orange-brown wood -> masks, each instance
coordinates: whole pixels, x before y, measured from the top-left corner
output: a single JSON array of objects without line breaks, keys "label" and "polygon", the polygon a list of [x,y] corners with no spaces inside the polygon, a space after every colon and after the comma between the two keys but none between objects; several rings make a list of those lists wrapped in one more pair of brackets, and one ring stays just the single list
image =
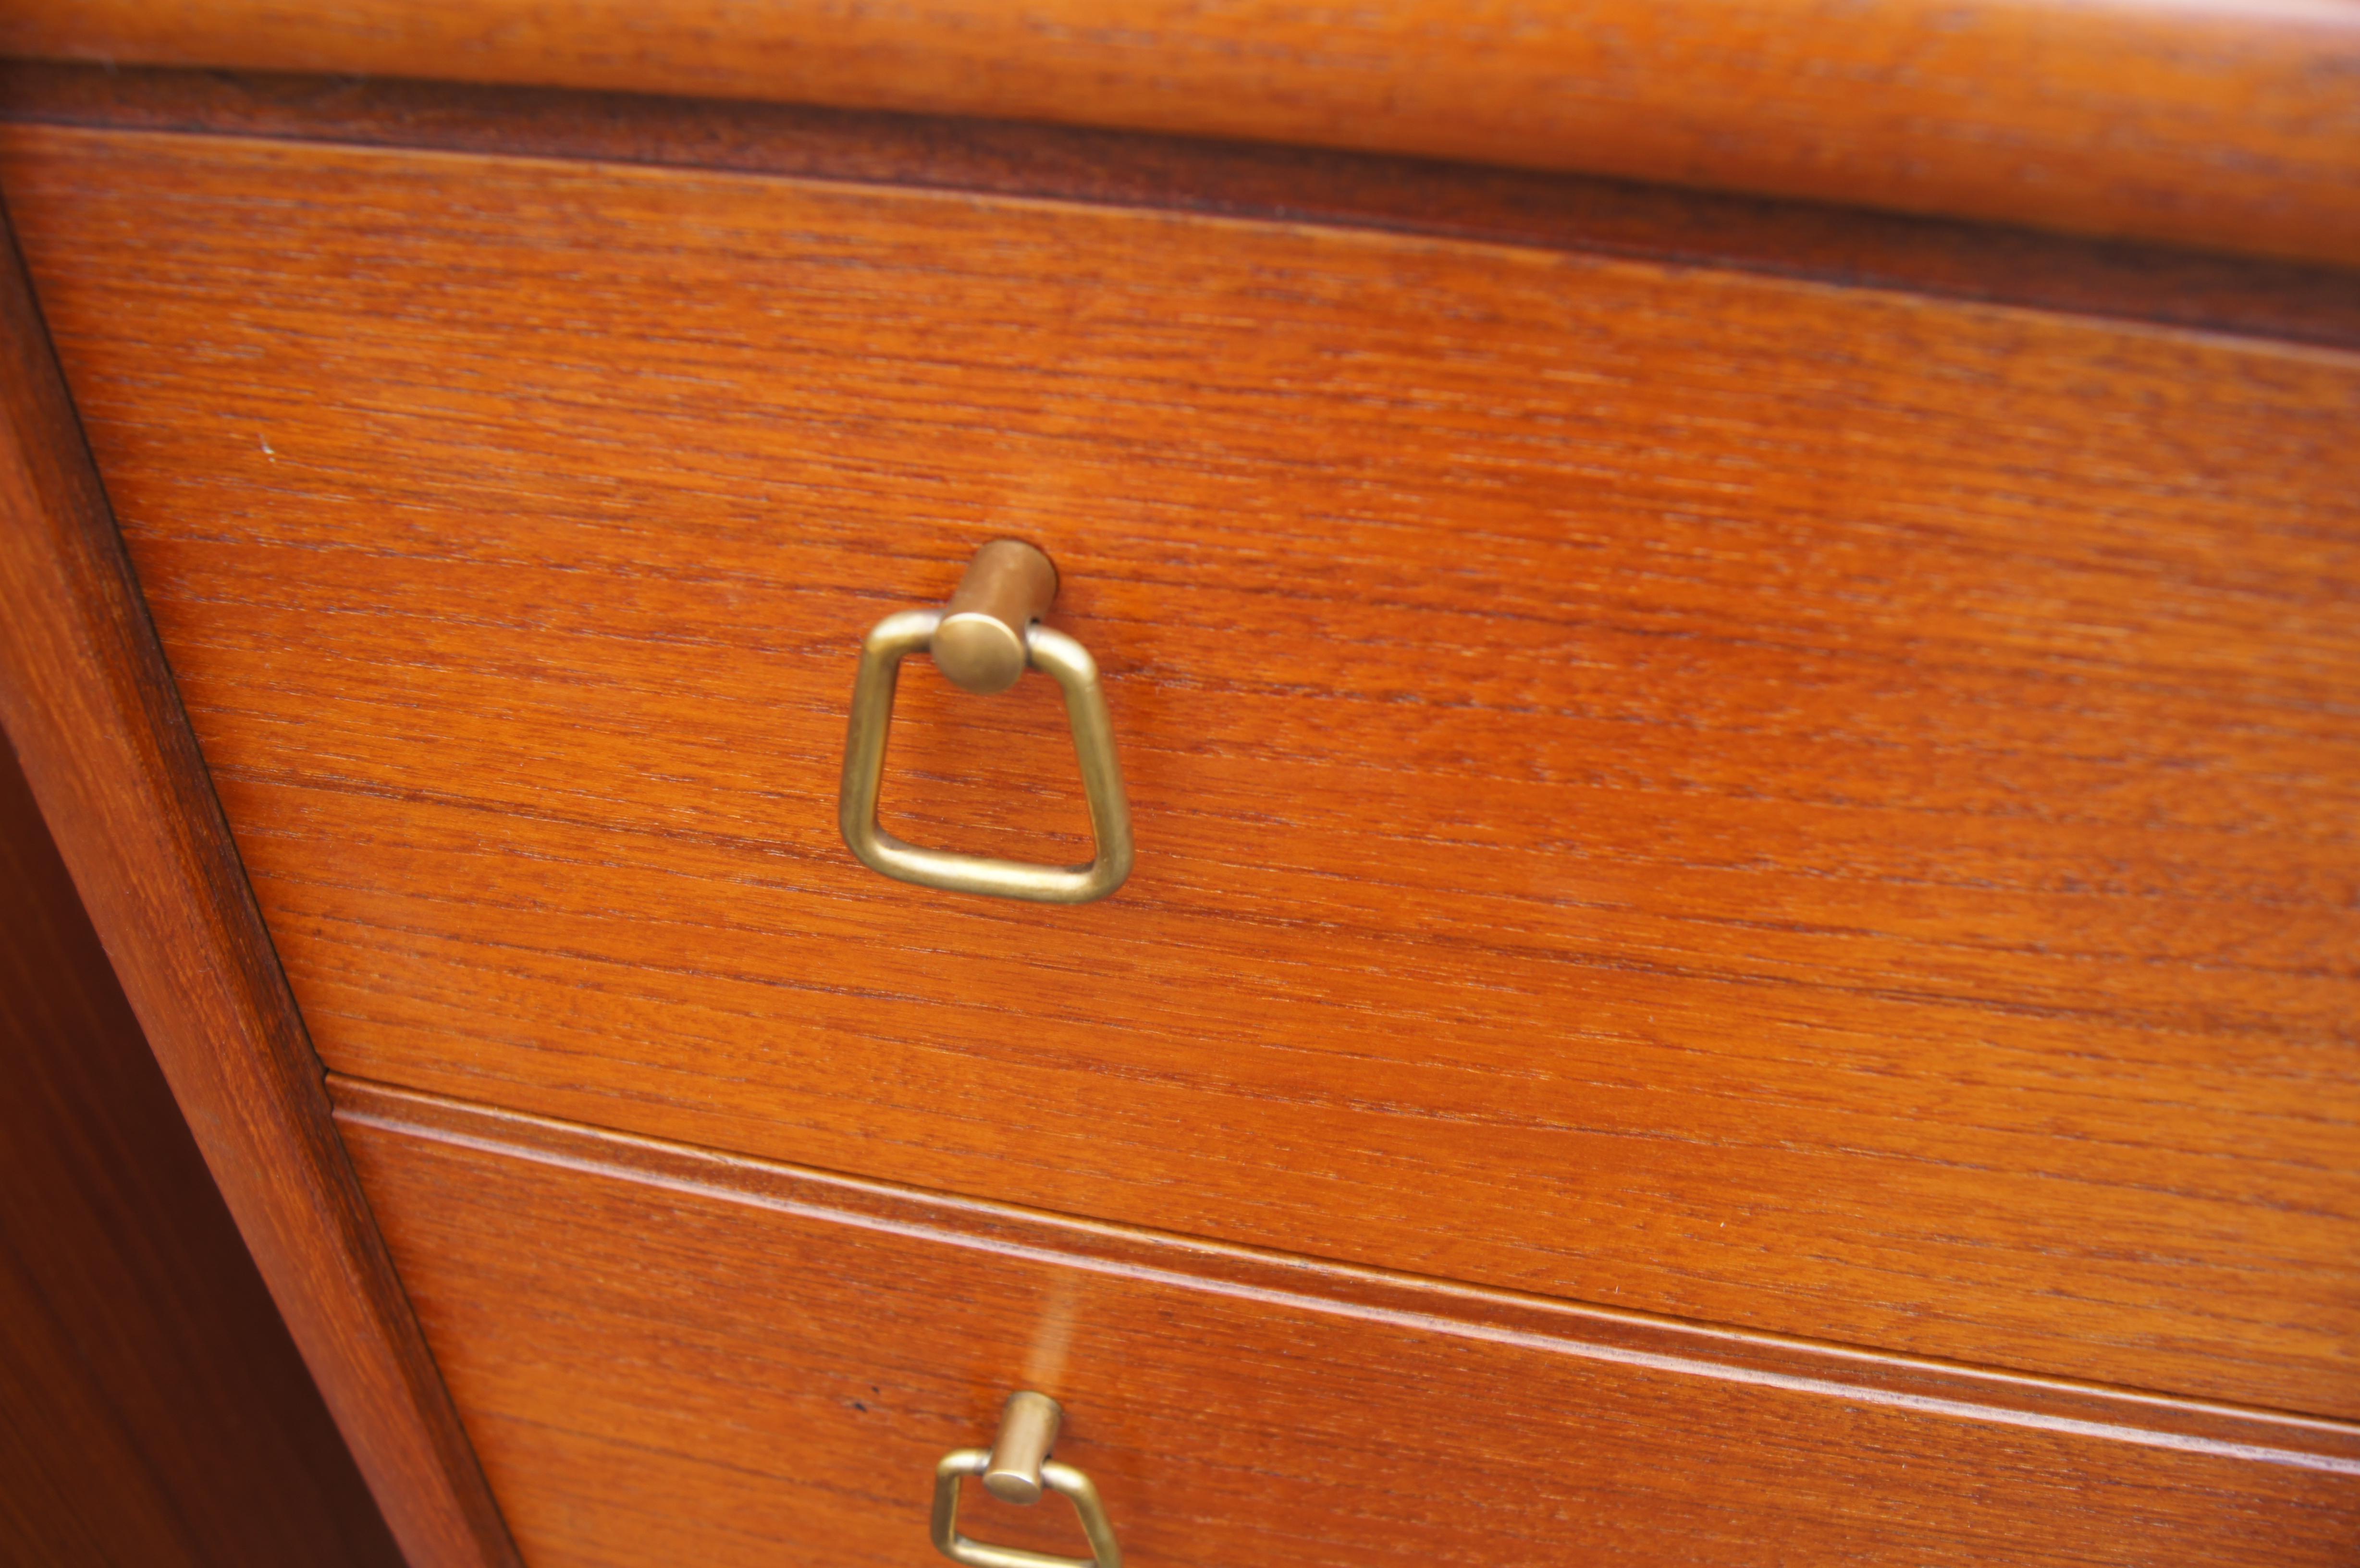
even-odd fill
[{"label": "orange-brown wood", "polygon": [[765,103],[453,84],[0,61],[0,116],[54,124],[213,132],[465,151],[543,155],[957,189],[1290,221],[1312,221],[1754,270],[1849,286],[1887,288],[2360,348],[2360,275],[2338,268],[1892,214],[1821,203],[1765,201],[1573,175],[1132,133]]},{"label": "orange-brown wood", "polygon": [[[529,1558],[538,1565],[921,1563],[934,1460],[989,1440],[1000,1399],[1023,1385],[1054,1394],[1068,1412],[1056,1455],[1093,1476],[1131,1563],[1726,1563],[2287,1564],[2344,1563],[2360,1538],[2360,1430],[1983,1377],[1305,1264],[890,1190],[336,1081],[340,1116],[435,1346]],[[962,1523],[976,1536],[1077,1554],[1082,1542],[1062,1502],[1028,1512],[991,1506],[971,1487]]]},{"label": "orange-brown wood", "polygon": [[2360,9],[2340,0],[2256,7],[2218,0],[2065,5],[2038,0],[1602,0],[1539,7],[1497,0],[1401,0],[1349,9],[1279,0],[1207,6],[1192,0],[944,0],[921,11],[791,0],[16,0],[0,17],[0,53],[126,63],[344,72],[754,98],[1152,129],[1559,169],[2351,263],[2360,260]]},{"label": "orange-brown wood", "polygon": [[[677,171],[16,126],[0,137],[0,168],[143,580],[319,1050],[339,1070],[589,1122],[1079,1214],[1786,1333],[2344,1415],[2360,1412],[2360,1174],[2354,1162],[2360,617],[2353,616],[2360,362],[2327,353],[1502,246]],[[1056,615],[1103,663],[1138,827],[1139,871],[1106,905],[1052,910],[929,893],[865,873],[836,840],[836,782],[858,637],[886,610],[940,602],[981,539],[1038,541],[1065,574]],[[954,700],[913,671],[897,716],[887,824],[912,840],[1047,860],[1080,858],[1081,811],[1053,695]]]},{"label": "orange-brown wood", "polygon": [[[11,239],[0,224],[0,717],[66,866],[215,1181],[409,1562],[422,1568],[497,1568],[516,1560],[333,1127],[320,1075],[117,535]],[[191,1313],[208,1311],[202,1282],[191,1280]],[[267,1562],[258,1543],[230,1560]],[[366,1560],[366,1536],[355,1536],[353,1560]],[[257,1389],[269,1387],[268,1366],[253,1369]]]}]

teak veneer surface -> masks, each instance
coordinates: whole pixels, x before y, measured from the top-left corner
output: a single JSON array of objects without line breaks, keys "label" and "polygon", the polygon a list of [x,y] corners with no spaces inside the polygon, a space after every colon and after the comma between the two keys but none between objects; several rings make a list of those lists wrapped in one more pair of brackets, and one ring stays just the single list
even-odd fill
[{"label": "teak veneer surface", "polygon": [[1158,130],[1546,168],[2360,264],[2360,7],[2343,0],[2255,5],[2217,0],[1392,0],[1345,7],[1288,0],[936,0],[923,7],[851,5],[810,0],[15,0],[0,16],[0,54],[139,64],[388,75],[771,100]]},{"label": "teak veneer surface", "polygon": [[[2360,616],[2354,615],[2360,361],[2319,351],[1504,246],[679,170],[17,126],[0,134],[5,184],[133,555],[313,1040],[334,1069],[582,1121],[1057,1210],[1739,1325],[2333,1414],[2360,1413],[2360,1177],[2354,1149]],[[1138,827],[1139,871],[1109,903],[1053,910],[921,891],[863,871],[836,838],[836,785],[858,637],[881,613],[942,599],[977,542],[1010,533],[1047,547],[1065,576],[1056,616],[1103,664]],[[1082,858],[1072,760],[1048,691],[957,701],[920,664],[896,722],[888,823],[909,839],[1043,858]]]},{"label": "teak veneer surface", "polygon": [[[1028,1385],[1057,1396],[1068,1411],[1056,1453],[1098,1484],[1130,1563],[1547,1563],[2290,1564],[2345,1563],[2360,1536],[2360,1432],[1960,1375],[1335,1269],[901,1192],[338,1080],[341,1125],[524,1553],[536,1565],[923,1563],[932,1465],[945,1451],[987,1442],[1006,1392]],[[1083,1546],[1067,1508],[997,1508],[970,1486],[961,1523],[977,1537],[1079,1555]]]}]

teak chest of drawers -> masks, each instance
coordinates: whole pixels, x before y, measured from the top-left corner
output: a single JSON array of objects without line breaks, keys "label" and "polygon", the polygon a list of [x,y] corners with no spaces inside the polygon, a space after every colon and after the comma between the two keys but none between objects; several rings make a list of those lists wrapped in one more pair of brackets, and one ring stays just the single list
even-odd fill
[{"label": "teak chest of drawers", "polygon": [[[923,1563],[936,1460],[986,1440],[1012,1389],[1064,1403],[1055,1456],[1091,1476],[1128,1562],[2333,1562],[2360,1546],[2360,256],[2334,140],[2271,142],[2282,187],[2233,255],[2198,250],[2180,208],[2114,191],[2096,238],[1410,159],[869,112],[1024,106],[846,93],[847,112],[572,92],[745,84],[606,77],[509,39],[437,73],[547,91],[23,65],[5,73],[0,182],[25,266],[13,318],[5,723],[178,1094],[406,1550],[421,1563]],[[981,898],[881,878],[846,852],[836,811],[855,662],[881,615],[944,601],[978,545],[1008,537],[1054,559],[1054,626],[1097,659],[1138,850],[1119,894],[1072,907]],[[893,714],[880,825],[907,841],[1039,863],[1087,860],[1091,828],[1055,689],[964,696],[911,658]],[[92,8],[86,35],[32,6],[12,47],[187,64],[349,70],[329,22],[293,57]],[[1087,111],[1081,121],[1583,167],[1431,139],[1413,114],[1354,138],[1241,118]],[[960,1529],[1033,1551],[1085,1553],[1072,1519],[967,1497]],[[1961,184],[1913,203],[1863,183],[1863,201],[2073,227]],[[1812,198],[1800,152],[1786,175],[1594,165]],[[2234,219],[2252,191],[2188,174],[2176,200]],[[2284,87],[2258,23],[2236,68]]]}]

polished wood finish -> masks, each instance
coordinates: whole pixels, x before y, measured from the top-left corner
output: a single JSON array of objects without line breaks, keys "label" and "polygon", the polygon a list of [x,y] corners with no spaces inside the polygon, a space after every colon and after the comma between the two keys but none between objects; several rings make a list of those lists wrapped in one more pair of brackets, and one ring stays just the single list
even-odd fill
[{"label": "polished wood finish", "polygon": [[0,54],[128,63],[358,73],[751,98],[1158,130],[1557,169],[2348,263],[2360,260],[2360,12],[2340,3],[2254,8],[2228,3],[2062,5],[2029,0],[1601,0],[1545,7],[1418,0],[1349,8],[1272,0],[1209,6],[1185,0],[1111,5],[1106,0],[945,0],[919,11],[786,0],[680,0],[654,8],[634,0],[17,0],[0,15]]},{"label": "polished wood finish", "polygon": [[319,1073],[124,551],[12,243],[0,246],[0,718],[133,1009],[233,1216],[410,1563],[421,1568],[513,1564],[512,1552],[330,1121]]},{"label": "polished wood finish", "polygon": [[[2360,1003],[2354,536],[2360,364],[2319,352],[1462,243],[731,176],[21,126],[0,136],[5,181],[148,593],[319,1050],[339,1070],[617,1127],[1056,1209],[1740,1325],[2342,1415],[2360,1414],[2360,1174],[2349,1158],[2360,1094],[2343,1033]],[[1102,661],[1138,826],[1139,873],[1105,906],[1037,910],[902,887],[854,865],[833,827],[845,709],[860,631],[887,609],[940,602],[978,542],[1009,533],[1041,542],[1065,574],[1057,615]],[[1085,826],[1052,692],[955,701],[913,674],[897,713],[887,825],[907,839],[1040,861],[1079,858]]]},{"label": "polished wood finish", "polygon": [[1307,221],[1744,269],[1852,287],[1890,289],[2360,348],[2360,278],[2353,271],[1889,214],[1831,205],[1749,199],[1600,179],[1328,151],[1052,126],[761,103],[409,82],[0,62],[0,117],[37,122],[584,158],[955,189],[1284,221]]},{"label": "polished wood finish", "polygon": [[399,1568],[401,1560],[181,1121],[5,739],[0,739],[0,1561],[45,1568]]},{"label": "polished wood finish", "polygon": [[[942,1452],[988,1442],[1010,1389],[1035,1386],[1066,1408],[1057,1454],[1097,1481],[1130,1563],[1725,1563],[2287,1564],[2344,1563],[2360,1536],[2360,1430],[1961,1372],[1278,1258],[832,1178],[337,1080],[339,1115],[420,1311],[529,1558],[539,1566],[922,1563],[930,1478]],[[1031,1513],[989,1506],[972,1489],[962,1517],[975,1535],[1075,1552],[1078,1531],[1054,1499]]]}]

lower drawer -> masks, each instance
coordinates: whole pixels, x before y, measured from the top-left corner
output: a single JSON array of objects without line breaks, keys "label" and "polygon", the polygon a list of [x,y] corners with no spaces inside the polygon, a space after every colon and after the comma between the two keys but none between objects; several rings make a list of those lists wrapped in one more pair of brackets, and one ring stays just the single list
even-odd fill
[{"label": "lower drawer", "polygon": [[[945,1450],[988,1443],[1003,1396],[1026,1385],[1059,1397],[1069,1413],[1056,1455],[1095,1478],[1130,1563],[2345,1563],[2360,1543],[2360,1434],[2340,1424],[1967,1371],[1264,1255],[885,1187],[337,1080],[338,1113],[373,1204],[527,1561],[531,1564],[925,1563],[934,1464]],[[1017,1511],[971,1491],[962,1522],[973,1535],[1083,1555],[1081,1533],[1059,1503]]]}]

